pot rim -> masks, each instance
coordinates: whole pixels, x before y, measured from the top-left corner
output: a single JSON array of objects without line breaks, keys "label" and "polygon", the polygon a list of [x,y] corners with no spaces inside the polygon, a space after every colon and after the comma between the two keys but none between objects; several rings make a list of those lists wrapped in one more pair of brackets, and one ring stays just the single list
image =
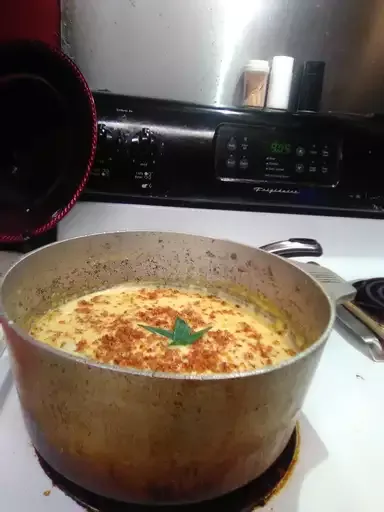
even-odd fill
[{"label": "pot rim", "polygon": [[[60,240],[34,250],[24,255],[9,268],[0,284],[0,321],[13,330],[19,337],[37,347],[70,361],[84,365],[90,368],[102,369],[129,375],[145,377],[154,377],[162,379],[204,381],[219,381],[236,379],[268,374],[293,365],[320,349],[330,336],[336,317],[336,307],[334,302],[326,291],[316,279],[302,268],[296,266],[289,259],[267,252],[262,249],[223,238],[215,238],[187,232],[144,230],[122,230],[101,232],[82,235],[63,240]],[[20,327],[12,320],[10,320],[3,306],[3,286],[11,272],[21,263],[29,257],[53,246],[64,244],[71,241],[108,235],[122,235],[127,233],[144,234],[152,233],[158,236],[172,234],[182,236],[190,236],[208,240],[227,242],[246,248],[267,253],[269,257],[281,260],[305,274],[312,283],[327,299],[330,309],[328,324],[317,341],[307,348],[296,355],[278,364],[244,372],[240,372],[209,374],[187,374],[135,369],[130,367],[123,367],[113,364],[103,363],[83,357],[76,356],[47,344],[34,338]]]}]

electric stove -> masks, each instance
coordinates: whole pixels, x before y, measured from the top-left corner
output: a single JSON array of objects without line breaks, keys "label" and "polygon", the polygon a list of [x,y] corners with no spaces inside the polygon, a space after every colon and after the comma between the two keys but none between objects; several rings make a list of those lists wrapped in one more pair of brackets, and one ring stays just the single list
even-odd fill
[{"label": "electric stove", "polygon": [[[384,500],[381,472],[384,450],[381,438],[384,427],[384,411],[381,404],[384,385],[383,367],[370,359],[369,354],[359,351],[345,332],[335,330],[328,341],[317,372],[306,399],[298,423],[298,434],[287,448],[285,460],[277,461],[277,466],[272,469],[263,489],[260,482],[254,482],[234,495],[226,496],[215,502],[195,505],[190,510],[250,511],[258,507],[267,512],[367,512],[379,510]],[[240,211],[104,203],[82,202],[59,225],[58,238],[62,239],[94,232],[117,230],[149,230],[178,231],[228,239],[253,246],[259,246],[275,240],[296,237],[316,238],[324,247],[324,256],[317,261],[348,280],[361,280],[384,275],[384,238],[380,236],[381,220],[322,217]],[[17,396],[8,368],[7,353],[0,360],[4,368],[0,396],[0,510],[15,512],[26,510],[30,512],[79,512],[83,509],[103,512],[116,511],[143,511],[149,508],[112,503],[85,492],[56,474],[36,454],[26,433]]]}]

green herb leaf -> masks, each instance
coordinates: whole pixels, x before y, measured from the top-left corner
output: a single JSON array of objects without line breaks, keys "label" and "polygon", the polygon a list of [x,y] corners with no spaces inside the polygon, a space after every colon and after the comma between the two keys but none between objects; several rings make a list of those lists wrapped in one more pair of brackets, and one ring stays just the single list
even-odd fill
[{"label": "green herb leaf", "polygon": [[207,332],[213,327],[209,326],[199,331],[195,332],[188,325],[184,320],[177,316],[176,318],[173,331],[169,331],[161,328],[148,326],[140,324],[137,324],[141,327],[149,331],[149,332],[163,336],[171,340],[170,346],[186,346],[192,344],[203,336]]},{"label": "green herb leaf", "polygon": [[172,340],[173,338],[174,333],[173,331],[169,331],[161,328],[153,327],[140,324],[137,324],[141,327],[145,329],[154,334],[157,334],[168,338]]},{"label": "green herb leaf", "polygon": [[184,345],[184,346],[193,344],[193,343],[199,339],[207,332],[213,327],[211,326],[208,327],[196,332],[191,332],[185,338],[181,339],[180,338],[176,339],[169,344],[171,346],[180,346]]},{"label": "green herb leaf", "polygon": [[181,341],[187,339],[191,333],[191,329],[186,322],[182,319],[178,317],[177,317],[175,321],[172,340],[173,340],[173,342]]}]

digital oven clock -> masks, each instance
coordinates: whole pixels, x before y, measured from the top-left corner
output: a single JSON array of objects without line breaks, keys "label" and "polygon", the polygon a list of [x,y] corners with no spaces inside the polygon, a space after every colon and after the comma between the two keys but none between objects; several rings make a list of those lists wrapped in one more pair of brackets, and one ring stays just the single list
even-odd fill
[{"label": "digital oven clock", "polygon": [[224,124],[216,129],[215,144],[215,166],[216,178],[222,181],[228,181],[252,183],[292,184],[335,187],[339,180],[339,172],[341,156],[341,142],[329,137],[321,131],[287,129],[283,127],[253,127]]},{"label": "digital oven clock", "polygon": [[284,142],[276,141],[275,141],[271,143],[270,148],[271,153],[276,154],[287,155],[291,154],[292,150],[292,144]]}]

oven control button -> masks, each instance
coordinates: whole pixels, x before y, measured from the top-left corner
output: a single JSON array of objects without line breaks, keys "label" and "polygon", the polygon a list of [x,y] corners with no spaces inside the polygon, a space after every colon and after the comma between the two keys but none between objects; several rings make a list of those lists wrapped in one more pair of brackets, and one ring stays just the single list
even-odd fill
[{"label": "oven control button", "polygon": [[242,151],[247,151],[249,146],[248,137],[249,136],[244,136],[242,140],[241,147]]},{"label": "oven control button", "polygon": [[127,141],[126,137],[123,132],[119,131],[117,134],[116,141],[116,151],[119,153],[127,153],[128,151]]},{"label": "oven control button", "polygon": [[237,142],[235,137],[231,137],[228,142],[227,145],[228,152],[229,151],[236,151],[237,147]]},{"label": "oven control button", "polygon": [[300,174],[304,172],[305,171],[305,167],[304,164],[300,163],[299,163],[297,164],[296,165],[296,172]]},{"label": "oven control button", "polygon": [[305,148],[304,148],[300,146],[296,148],[296,152],[297,156],[301,157],[305,156],[306,152]]},{"label": "oven control button", "polygon": [[113,139],[113,134],[111,130],[107,128],[104,124],[100,124],[98,127],[98,135],[99,143],[107,143],[112,141]]},{"label": "oven control button", "polygon": [[232,169],[236,167],[236,160],[231,154],[230,156],[226,161],[226,167],[230,169]]},{"label": "oven control button", "polygon": [[312,173],[316,173],[317,171],[317,167],[314,165],[310,165],[309,168],[309,172]]},{"label": "oven control button", "polygon": [[248,159],[244,157],[243,156],[240,160],[239,165],[240,169],[244,170],[248,169],[249,165]]},{"label": "oven control button", "polygon": [[322,157],[326,158],[329,157],[329,151],[328,147],[325,146],[322,150]]},{"label": "oven control button", "polygon": [[321,168],[321,173],[324,174],[328,174],[329,170],[329,168],[328,167],[323,165]]}]

